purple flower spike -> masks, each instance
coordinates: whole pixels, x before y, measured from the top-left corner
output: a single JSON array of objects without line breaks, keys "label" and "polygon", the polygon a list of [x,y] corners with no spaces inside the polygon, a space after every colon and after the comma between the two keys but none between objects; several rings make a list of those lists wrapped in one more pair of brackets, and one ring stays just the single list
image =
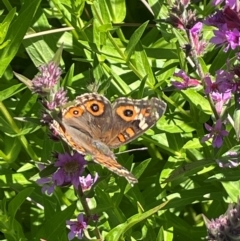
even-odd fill
[{"label": "purple flower spike", "polygon": [[218,241],[216,240],[223,241],[227,241],[239,240],[239,229],[240,221],[239,223],[240,217],[240,200],[238,200],[237,204],[230,204],[226,213],[222,215],[215,219],[210,220],[206,217],[203,214],[203,218],[207,229],[208,235],[205,240],[212,241]]},{"label": "purple flower spike", "polygon": [[49,90],[53,88],[58,82],[60,78],[61,73],[62,73],[60,68],[53,62],[51,62],[47,64],[39,67],[39,69],[40,73],[32,80],[32,88],[34,92],[38,93],[43,95],[49,92]]},{"label": "purple flower spike", "polygon": [[55,166],[59,168],[58,169],[55,173],[54,172],[53,179],[58,186],[69,184],[72,184],[77,189],[80,183],[79,180],[79,176],[81,175],[84,170],[84,166],[86,165],[86,161],[85,161],[83,156],[77,152],[73,154],[75,155],[71,155],[67,153],[58,155],[58,159],[55,164]]},{"label": "purple flower spike", "polygon": [[61,88],[60,88],[54,95],[52,102],[48,102],[47,101],[46,106],[49,110],[53,110],[62,105],[66,104],[68,100],[68,97],[66,97],[67,91],[66,91]]},{"label": "purple flower spike", "polygon": [[68,239],[71,240],[75,237],[77,236],[78,239],[82,239],[83,235],[83,231],[87,228],[87,224],[86,219],[85,219],[83,214],[79,214],[77,218],[77,221],[73,221],[67,220],[66,222],[68,226],[69,224],[70,228],[70,232],[68,234]]},{"label": "purple flower spike", "polygon": [[214,127],[212,127],[206,123],[205,122],[205,127],[210,133],[204,136],[201,141],[204,142],[210,139],[211,138],[213,138],[213,143],[212,141],[213,146],[218,148],[222,146],[223,142],[223,137],[228,135],[228,132],[226,130],[222,129],[222,121],[219,119],[218,118]]}]

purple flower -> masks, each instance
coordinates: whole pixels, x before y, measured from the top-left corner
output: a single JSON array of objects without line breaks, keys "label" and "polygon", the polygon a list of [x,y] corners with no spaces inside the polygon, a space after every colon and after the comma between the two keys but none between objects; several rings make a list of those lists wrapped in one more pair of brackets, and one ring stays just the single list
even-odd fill
[{"label": "purple flower", "polygon": [[200,35],[199,33],[201,32],[203,24],[201,22],[197,22],[189,31],[193,44],[193,46],[198,56],[200,56],[203,52],[206,46],[206,42],[202,40],[200,41],[199,39]]},{"label": "purple flower", "polygon": [[221,93],[231,92],[234,86],[234,81],[233,83],[234,75],[232,73],[224,70],[219,70],[217,71],[216,72],[216,83],[218,87],[218,91]]},{"label": "purple flower", "polygon": [[[53,177],[43,177],[39,179],[35,182],[39,185],[43,187],[42,188],[41,190],[43,194],[51,195],[54,191],[56,185],[55,184],[52,178]],[[44,170],[46,167],[46,166],[40,163],[39,165],[38,163],[38,167],[40,171]]]},{"label": "purple flower", "polygon": [[[215,36],[213,37],[211,37],[213,38],[209,41],[215,44],[223,44],[227,43],[227,40],[226,33],[228,30],[227,25],[225,24],[220,28],[222,29],[214,30],[214,32]],[[227,48],[230,46],[225,47]]]},{"label": "purple flower", "polygon": [[52,110],[56,109],[58,107],[67,103],[68,99],[68,97],[66,97],[67,92],[61,88],[54,94],[54,95],[51,102],[49,102],[47,101],[46,105],[47,109]]},{"label": "purple flower", "polygon": [[174,74],[174,76],[179,77],[183,80],[183,82],[175,81],[171,81],[172,85],[176,88],[180,90],[189,88],[190,87],[194,87],[200,84],[199,83],[196,79],[193,79],[187,76],[187,74],[182,70],[178,71],[180,72]]},{"label": "purple flower", "polygon": [[232,9],[236,9],[234,10],[239,11],[239,7],[238,9],[239,5],[239,1],[237,0],[226,0],[226,6],[228,6]]},{"label": "purple flower", "polygon": [[[224,10],[219,10],[213,15],[207,18],[207,20],[203,22],[208,25],[214,26],[219,28],[219,30],[224,32],[228,30],[239,29],[240,24],[239,5],[238,0],[232,0],[226,2],[226,8],[225,6]],[[224,30],[222,29],[225,24],[226,26],[226,28]]]},{"label": "purple flower", "polygon": [[223,1],[224,0],[213,0],[212,3],[214,6],[221,4]]},{"label": "purple flower", "polygon": [[218,86],[216,82],[212,82],[211,78],[208,76],[207,76],[204,78],[205,82],[205,94],[207,94],[207,95],[213,92],[214,92],[218,91]]},{"label": "purple flower", "polygon": [[45,94],[49,92],[58,82],[60,78],[61,73],[61,69],[53,62],[51,62],[47,64],[39,67],[39,69],[40,73],[32,80],[32,90],[37,93],[41,94]]},{"label": "purple flower", "polygon": [[228,135],[228,132],[226,130],[222,129],[222,123],[221,119],[218,119],[214,127],[212,127],[206,123],[205,122],[205,127],[210,133],[204,136],[201,141],[204,142],[210,139],[211,138],[213,138],[213,142],[212,143],[213,147],[217,147],[218,148],[222,146],[223,142],[223,137]]},{"label": "purple flower", "polygon": [[231,49],[235,49],[236,47],[240,46],[240,33],[235,27],[232,31],[231,29],[229,30],[226,23],[219,29],[214,31],[215,36],[210,40],[212,43],[217,44],[226,45],[226,46],[224,51],[226,52],[231,46]]},{"label": "purple flower", "polygon": [[82,189],[84,191],[90,189],[97,180],[98,179],[98,175],[97,173],[93,179],[92,177],[89,173],[86,177],[82,176],[83,177],[79,177],[79,181]]},{"label": "purple flower", "polygon": [[230,151],[228,152],[222,157],[216,160],[217,164],[220,166],[218,167],[225,168],[234,168],[238,166],[239,166],[239,158],[240,154],[235,151]]},{"label": "purple flower", "polygon": [[231,49],[235,49],[236,47],[240,46],[240,34],[239,29],[238,31],[235,27],[234,29],[230,31],[226,31],[226,37],[229,44],[231,48]]},{"label": "purple flower", "polygon": [[215,14],[207,18],[206,19],[204,22],[206,25],[214,26],[219,28],[223,26],[226,23],[225,18],[223,12],[224,11],[217,11]]},{"label": "purple flower", "polygon": [[[237,3],[235,2],[239,0],[226,0],[225,2],[226,6],[225,4],[226,8],[227,6],[231,8],[232,9],[234,9],[235,8]],[[213,0],[212,3],[214,6],[221,4],[224,0]]]},{"label": "purple flower", "polygon": [[237,205],[230,204],[226,213],[222,215],[218,218],[210,220],[206,217],[203,214],[203,217],[205,224],[207,228],[208,234],[207,240],[212,241],[219,240],[239,240],[240,230],[239,231],[240,219],[240,201],[239,199]]},{"label": "purple flower", "polygon": [[231,93],[230,91],[225,93],[214,92],[210,93],[210,95],[212,99],[215,104],[215,108],[219,116],[221,115],[223,108],[224,105],[227,104],[227,103],[231,97]]},{"label": "purple flower", "polygon": [[219,167],[224,168],[234,168],[238,166],[239,164],[239,162],[230,160],[228,160],[228,163],[224,163],[220,160],[219,159],[217,160],[216,161],[219,166]]},{"label": "purple flower", "polygon": [[215,105],[215,108],[218,114],[221,115],[222,111],[224,105],[228,103],[228,102],[231,98],[231,92],[234,88],[234,84],[232,80],[233,79],[233,75],[226,71],[220,70],[218,70],[216,76],[216,81],[212,82],[211,78],[208,76],[205,77],[205,93],[210,95]]},{"label": "purple flower", "polygon": [[203,26],[202,22],[198,22],[190,29],[190,33],[194,36],[198,35],[201,31],[202,30],[202,26]]},{"label": "purple flower", "polygon": [[52,178],[53,177],[44,177],[39,179],[35,182],[39,185],[43,187],[42,188],[41,190],[43,194],[46,194],[51,195],[54,191],[56,185],[55,184]]},{"label": "purple flower", "polygon": [[84,167],[86,164],[86,162],[81,154],[80,154],[76,152],[72,155],[68,154],[69,153],[62,154],[58,154],[58,159],[55,163],[55,166],[59,169],[54,173],[53,178],[54,182],[59,186],[68,184],[72,184],[75,188],[78,188],[79,184],[80,184],[79,177],[82,173],[84,171]]},{"label": "purple flower", "polygon": [[230,92],[235,88],[235,85],[233,81],[234,76],[233,74],[223,70],[220,70],[216,71],[216,80],[214,83],[209,76],[207,76],[204,78],[205,82],[205,93],[208,94],[215,92],[223,93]]},{"label": "purple flower", "polygon": [[239,1],[237,0],[230,0],[224,9],[223,12],[225,20],[229,29],[238,28],[239,28],[240,19],[239,12]]},{"label": "purple flower", "polygon": [[68,234],[68,239],[71,240],[72,240],[76,235],[78,239],[82,239],[83,234],[81,233],[87,228],[87,224],[86,219],[85,219],[83,214],[79,214],[77,218],[77,221],[73,221],[67,220],[66,222],[68,226],[69,224],[70,228],[70,232]]}]

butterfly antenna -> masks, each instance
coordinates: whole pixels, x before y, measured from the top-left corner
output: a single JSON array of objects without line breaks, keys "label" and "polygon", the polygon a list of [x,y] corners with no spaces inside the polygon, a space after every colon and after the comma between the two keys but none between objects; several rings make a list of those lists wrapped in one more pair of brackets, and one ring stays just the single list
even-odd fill
[{"label": "butterfly antenna", "polygon": [[142,151],[147,150],[147,147],[142,147],[144,148],[138,148],[125,151],[121,152],[115,153],[117,155],[125,153],[133,152],[138,151]]}]

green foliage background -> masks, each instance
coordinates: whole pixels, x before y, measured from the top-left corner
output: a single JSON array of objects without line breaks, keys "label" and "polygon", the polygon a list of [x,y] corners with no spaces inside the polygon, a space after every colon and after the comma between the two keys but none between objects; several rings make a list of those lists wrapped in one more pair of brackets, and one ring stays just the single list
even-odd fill
[{"label": "green foliage background", "polygon": [[[190,75],[197,78],[195,67],[190,64],[182,46],[188,42],[184,32],[173,28],[164,21],[169,15],[169,4],[161,0],[148,0],[149,10],[141,1],[107,0],[86,1],[82,0],[54,0],[50,1],[38,0],[3,0],[0,4],[0,163],[0,240],[67,240],[67,231],[64,221],[75,217],[82,209],[72,189],[67,188],[59,189],[51,197],[41,194],[41,188],[35,183],[39,172],[36,166],[38,162],[47,163],[53,151],[63,151],[61,145],[50,140],[47,128],[40,125],[41,106],[36,95],[14,77],[14,71],[32,79],[38,71],[37,67],[50,61],[59,47],[63,47],[61,66],[64,71],[62,85],[66,88],[71,99],[80,94],[97,90],[112,101],[117,97],[125,96],[133,98],[140,98],[156,96],[163,99],[168,105],[167,111],[154,127],[137,140],[127,146],[122,147],[121,151],[132,148],[146,146],[148,150],[118,155],[118,160],[140,180],[132,189],[124,179],[113,174],[99,166],[89,167],[90,171],[97,171],[102,178],[89,195],[93,198],[89,202],[93,214],[98,214],[100,218],[97,226],[105,240],[111,241],[124,240],[168,241],[199,240],[207,235],[201,214],[213,219],[225,212],[228,202],[237,200],[239,189],[239,169],[223,170],[216,166],[215,160],[233,147],[238,150],[237,143],[232,129],[218,153],[214,153],[210,142],[203,145],[200,141],[205,133],[203,124],[210,119],[212,111],[202,89],[190,89],[182,91],[175,91],[169,87],[174,72],[183,69]],[[199,60],[205,72],[214,75],[217,70],[225,67],[227,58],[232,57],[219,49],[209,45],[206,54]],[[213,6],[205,1],[200,1],[196,4],[191,3],[190,8],[195,9],[197,17],[204,18],[213,11]],[[212,35],[212,30],[206,27],[203,33],[207,42]],[[94,227],[91,227],[85,237],[94,239]],[[31,121],[21,122],[18,117],[32,117]]]}]

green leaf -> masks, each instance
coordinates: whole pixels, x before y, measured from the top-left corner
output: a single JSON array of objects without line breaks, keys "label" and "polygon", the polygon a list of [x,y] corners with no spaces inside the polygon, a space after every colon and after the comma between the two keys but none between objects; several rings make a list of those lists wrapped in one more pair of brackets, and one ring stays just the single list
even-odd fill
[{"label": "green leaf", "polygon": [[[16,12],[16,8],[12,8],[8,14],[5,18],[1,24],[0,22],[0,44],[1,48],[5,47],[6,45],[6,43],[4,47],[3,45],[3,41],[4,41],[10,25],[13,19]],[[11,40],[8,40],[8,44],[10,41]]]},{"label": "green leaf", "polygon": [[189,118],[184,117],[181,113],[177,112],[175,112],[174,115],[170,116],[163,116],[157,123],[157,127],[162,130],[169,133],[178,133],[189,132],[189,133],[195,130],[195,124],[193,120]]},{"label": "green leaf", "polygon": [[208,100],[203,96],[197,92],[193,89],[189,88],[189,89],[182,91],[182,93],[187,99],[190,103],[198,109],[205,113],[205,114],[210,115],[212,114],[212,110]]},{"label": "green leaf", "polygon": [[142,78],[145,76],[147,76],[147,82],[146,80],[147,85],[151,88],[154,88],[155,80],[155,78],[153,74],[152,69],[151,67],[145,51],[142,46],[140,42],[136,45],[134,56],[134,62],[138,72],[141,74]]},{"label": "green leaf", "polygon": [[0,70],[0,77],[1,77],[9,64],[12,60],[16,54],[21,44],[23,38],[27,31],[31,23],[39,5],[41,1],[42,0],[26,0],[14,22],[11,24],[6,37],[7,40],[10,40],[10,42],[4,49],[0,49],[0,63],[1,61]]},{"label": "green leaf", "polygon": [[98,8],[99,13],[101,13],[101,25],[106,25],[111,26],[111,17],[109,13],[108,7],[106,1],[94,1],[94,5]]},{"label": "green leaf", "polygon": [[163,6],[163,1],[155,0],[149,0],[148,2],[154,14],[155,19],[162,18],[161,10]]},{"label": "green leaf", "polygon": [[113,23],[119,23],[123,22],[126,16],[126,1],[124,0],[105,0],[106,4],[107,4],[109,13],[110,13],[111,17]]},{"label": "green leaf", "polygon": [[8,210],[11,217],[15,217],[17,211],[25,200],[26,200],[27,196],[28,198],[34,190],[34,188],[33,187],[30,187],[26,188],[18,193],[10,202],[8,206]]},{"label": "green leaf", "polygon": [[[215,163],[214,160],[209,159],[207,160],[199,160],[189,163],[184,164],[176,168],[164,182],[170,182],[174,180],[178,179],[183,176],[188,176],[196,174],[196,173],[204,168],[204,167],[212,165]],[[213,166],[212,168],[214,168]]]},{"label": "green leaf", "polygon": [[139,42],[148,24],[148,20],[147,22],[143,23],[132,35],[130,39],[126,49],[124,53],[126,57],[126,61],[128,62],[132,55],[134,51],[136,46]]},{"label": "green leaf", "polygon": [[51,218],[47,219],[45,223],[42,224],[39,230],[36,235],[36,240],[41,240],[39,239],[43,238],[47,240],[57,240],[57,238],[62,232],[66,230],[66,220],[71,219],[75,209],[76,209],[76,205],[74,204],[59,212],[55,212],[57,213]]},{"label": "green leaf", "polygon": [[20,92],[25,89],[26,89],[25,85],[21,84],[15,84],[17,85],[13,85],[10,87],[1,91],[0,92],[0,101],[3,101]]},{"label": "green leaf", "polygon": [[202,144],[201,144],[199,139],[195,138],[193,138],[193,139],[187,142],[183,147],[185,149],[193,149],[202,148]]},{"label": "green leaf", "polygon": [[105,237],[107,241],[120,240],[122,240],[125,233],[131,228],[135,225],[139,223],[149,217],[163,208],[168,202],[169,201],[167,201],[158,206],[155,207],[143,213],[141,213],[134,215],[130,218],[124,223],[119,225],[111,230]]}]

